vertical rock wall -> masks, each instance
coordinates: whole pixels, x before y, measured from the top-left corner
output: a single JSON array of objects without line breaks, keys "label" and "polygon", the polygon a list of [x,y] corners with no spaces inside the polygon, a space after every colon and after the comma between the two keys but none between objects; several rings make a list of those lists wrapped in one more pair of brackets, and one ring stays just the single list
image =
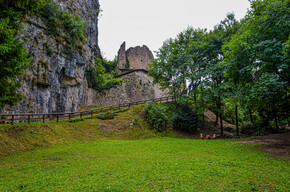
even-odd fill
[{"label": "vertical rock wall", "polygon": [[87,43],[82,48],[78,47],[71,50],[57,40],[56,37],[46,32],[47,27],[45,23],[42,19],[36,16],[28,16],[19,35],[22,40],[25,40],[27,51],[32,54],[33,61],[26,75],[21,80],[24,85],[18,90],[24,94],[24,99],[18,104],[11,108],[7,107],[1,112],[27,113],[25,112],[44,113],[77,111],[82,103],[86,103],[87,98],[86,94],[87,88],[85,74],[86,69],[89,64],[94,61],[94,56],[100,53],[98,45],[98,22],[99,4],[98,0],[76,0],[72,1],[62,0],[55,0],[59,5],[61,9],[70,13],[81,16],[87,23],[86,35],[88,39]]}]

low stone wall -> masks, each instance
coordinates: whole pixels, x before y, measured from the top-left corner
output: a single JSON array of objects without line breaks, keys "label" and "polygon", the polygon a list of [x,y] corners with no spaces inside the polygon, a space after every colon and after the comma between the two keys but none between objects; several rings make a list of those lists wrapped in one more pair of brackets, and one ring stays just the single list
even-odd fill
[{"label": "low stone wall", "polygon": [[121,103],[126,103],[138,101],[143,100],[159,98],[163,97],[168,96],[167,91],[161,91],[159,84],[153,84],[153,77],[148,75],[147,73],[140,71],[136,71],[138,72],[131,73],[127,75],[120,77],[122,79],[122,83],[110,89],[104,91],[100,93],[92,89],[88,90],[88,101],[87,105],[117,105]]}]

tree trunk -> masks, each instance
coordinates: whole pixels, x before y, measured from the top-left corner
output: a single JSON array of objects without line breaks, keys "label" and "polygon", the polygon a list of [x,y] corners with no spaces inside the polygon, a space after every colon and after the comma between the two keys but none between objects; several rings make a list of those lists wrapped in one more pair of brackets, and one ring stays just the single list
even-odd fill
[{"label": "tree trunk", "polygon": [[290,125],[289,120],[289,113],[288,115],[289,111],[288,113],[288,107],[286,105],[286,115],[288,126]]},{"label": "tree trunk", "polygon": [[278,122],[277,115],[275,115],[275,123],[277,134],[279,131],[279,127]]},{"label": "tree trunk", "polygon": [[250,108],[249,111],[250,119],[251,123],[254,123],[253,120],[252,112]]},{"label": "tree trunk", "polygon": [[220,124],[221,136],[223,136],[223,125],[222,112],[220,112]]},{"label": "tree trunk", "polygon": [[221,103],[221,99],[222,98],[218,97],[218,104],[220,119],[220,124],[221,136],[223,136],[223,122],[222,119],[223,121],[222,116],[222,110]]},{"label": "tree trunk", "polygon": [[237,104],[235,110],[236,120],[236,124],[237,132],[237,136],[239,136],[239,128],[238,115],[238,108]]},{"label": "tree trunk", "polygon": [[[218,125],[218,118],[219,114],[217,109],[215,113],[216,116],[215,125]],[[216,109],[220,108],[219,107],[218,100],[216,100]]]}]

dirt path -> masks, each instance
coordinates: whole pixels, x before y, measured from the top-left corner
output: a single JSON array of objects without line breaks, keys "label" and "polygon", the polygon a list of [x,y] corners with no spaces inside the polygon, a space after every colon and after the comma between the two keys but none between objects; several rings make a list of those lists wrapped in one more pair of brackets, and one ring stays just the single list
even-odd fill
[{"label": "dirt path", "polygon": [[[216,119],[216,115],[212,112],[208,110],[205,110],[205,111],[204,115],[206,119],[210,121],[210,122],[214,124]],[[234,125],[227,122],[223,120],[223,127],[229,127],[233,128],[234,126]],[[220,124],[220,118],[218,118],[218,124]]]},{"label": "dirt path", "polygon": [[281,158],[285,159],[290,160],[290,133],[286,133],[282,134],[272,135],[263,136],[259,136],[255,137],[250,140],[246,141],[238,141],[236,142],[243,143],[255,143],[264,144],[261,146],[256,147],[259,148],[268,153],[272,154],[273,155],[268,155],[265,157],[272,158]]}]

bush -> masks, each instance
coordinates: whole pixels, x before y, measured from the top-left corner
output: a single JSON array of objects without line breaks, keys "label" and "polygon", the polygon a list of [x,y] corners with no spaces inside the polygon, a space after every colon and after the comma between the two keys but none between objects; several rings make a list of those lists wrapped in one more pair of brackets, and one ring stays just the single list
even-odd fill
[{"label": "bush", "polygon": [[179,106],[177,111],[175,115],[172,119],[172,122],[174,129],[179,130],[190,132],[192,132],[196,131],[197,127],[198,120],[198,116],[196,112],[191,108],[187,105],[182,105],[180,106]]},{"label": "bush", "polygon": [[263,126],[262,125],[257,123],[253,123],[247,122],[248,123],[243,123],[241,126],[241,133],[249,135],[257,136],[259,135],[263,135],[265,134],[265,130]]},{"label": "bush", "polygon": [[150,101],[145,104],[145,106],[142,111],[145,115],[145,118],[152,128],[160,132],[165,130],[166,129],[166,125],[168,121],[168,116],[167,118],[166,112],[167,108],[164,106],[159,105],[155,102]]},{"label": "bush", "polygon": [[106,112],[108,113],[99,114],[96,116],[97,118],[103,120],[114,119],[114,114],[110,112]]},{"label": "bush", "polygon": [[106,71],[105,67],[102,65],[102,61],[103,62],[101,58],[96,58],[95,63],[95,67],[94,67],[90,65],[86,71],[86,78],[88,83],[88,87],[96,90],[100,92],[103,90],[109,89],[119,84],[120,82],[120,80],[113,77],[113,75],[109,73],[105,73]]}]

